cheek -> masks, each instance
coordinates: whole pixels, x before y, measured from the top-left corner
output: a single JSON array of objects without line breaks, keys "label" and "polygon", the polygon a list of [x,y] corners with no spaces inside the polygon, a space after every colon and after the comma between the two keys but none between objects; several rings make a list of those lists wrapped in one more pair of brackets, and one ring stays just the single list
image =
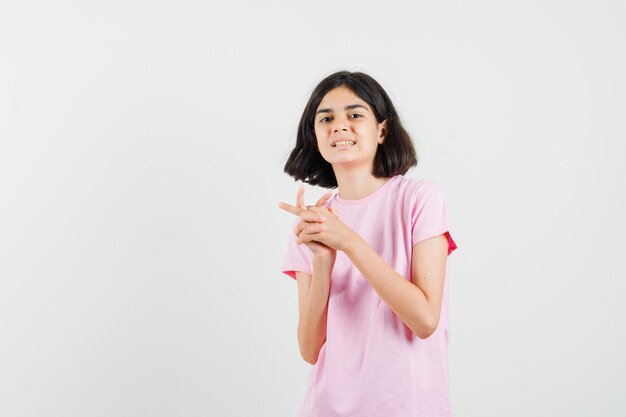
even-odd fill
[{"label": "cheek", "polygon": [[327,129],[323,126],[318,125],[317,123],[313,129],[314,131],[315,129],[315,134],[323,134]]},{"label": "cheek", "polygon": [[369,140],[368,141],[368,142],[372,140],[376,141],[377,136],[377,132],[375,128],[372,128],[368,126],[363,126],[356,129],[356,133],[361,137]]}]

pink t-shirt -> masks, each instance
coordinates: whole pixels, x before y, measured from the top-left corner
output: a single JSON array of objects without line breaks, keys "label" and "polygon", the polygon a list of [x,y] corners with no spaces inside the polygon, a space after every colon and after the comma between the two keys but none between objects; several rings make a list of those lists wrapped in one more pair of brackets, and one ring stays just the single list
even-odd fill
[{"label": "pink t-shirt", "polygon": [[[429,338],[419,339],[385,303],[353,264],[344,252],[338,251],[332,273],[327,319],[327,338],[319,353],[318,360],[310,371],[304,400],[297,417],[452,417],[448,394],[448,279],[445,280],[441,315],[437,329]],[[336,193],[325,203],[339,211],[340,220],[356,232],[389,264],[410,282],[412,249],[417,242],[445,233],[449,243],[448,256],[458,247],[449,232],[444,194],[439,184],[431,179],[414,179],[397,174],[368,197],[356,200],[344,200]],[[297,217],[289,231],[288,249],[281,271],[295,279],[296,270],[312,274],[312,253],[305,244],[296,245],[294,229],[301,218]]]}]

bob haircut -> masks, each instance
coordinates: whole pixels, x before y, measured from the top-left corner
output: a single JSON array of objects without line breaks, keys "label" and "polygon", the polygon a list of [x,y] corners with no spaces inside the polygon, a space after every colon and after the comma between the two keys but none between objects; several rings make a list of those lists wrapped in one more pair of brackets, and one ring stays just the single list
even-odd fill
[{"label": "bob haircut", "polygon": [[367,103],[372,109],[378,123],[387,120],[387,134],[383,144],[379,144],[375,155],[373,167],[373,175],[378,178],[383,177],[390,177],[400,174],[404,175],[410,168],[417,165],[417,155],[410,136],[401,123],[395,108],[388,95],[378,82],[365,73],[359,72],[339,71],[324,78],[316,87],[312,93],[300,119],[295,148],[291,151],[283,171],[297,180],[327,188],[336,188],[338,184],[331,164],[326,161],[318,150],[314,127],[315,113],[324,96],[331,90],[341,86],[345,86]]}]

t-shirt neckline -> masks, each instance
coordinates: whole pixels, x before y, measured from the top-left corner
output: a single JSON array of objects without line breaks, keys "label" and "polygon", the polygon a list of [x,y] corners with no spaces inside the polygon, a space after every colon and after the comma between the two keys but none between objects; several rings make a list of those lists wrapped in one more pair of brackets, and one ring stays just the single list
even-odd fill
[{"label": "t-shirt neckline", "polygon": [[402,175],[398,174],[388,179],[385,183],[372,193],[369,195],[360,199],[350,200],[344,199],[339,196],[338,191],[334,196],[334,198],[337,203],[341,205],[360,205],[364,204],[368,202],[385,191],[390,185],[394,181]]}]

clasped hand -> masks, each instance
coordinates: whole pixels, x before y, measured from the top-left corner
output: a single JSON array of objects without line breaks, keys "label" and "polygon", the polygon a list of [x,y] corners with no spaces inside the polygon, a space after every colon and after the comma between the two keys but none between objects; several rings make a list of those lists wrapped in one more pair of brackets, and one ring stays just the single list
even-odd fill
[{"label": "clasped hand", "polygon": [[324,206],[325,202],[331,197],[332,192],[327,193],[319,199],[316,205],[304,206],[304,186],[301,185],[297,194],[297,206],[293,206],[286,203],[280,202],[278,207],[299,217],[303,220],[296,226],[295,233],[297,237],[296,243],[301,244],[313,241],[321,243],[336,250],[345,251],[356,237],[356,233],[346,225],[339,218],[339,213],[331,207],[330,210]]}]

